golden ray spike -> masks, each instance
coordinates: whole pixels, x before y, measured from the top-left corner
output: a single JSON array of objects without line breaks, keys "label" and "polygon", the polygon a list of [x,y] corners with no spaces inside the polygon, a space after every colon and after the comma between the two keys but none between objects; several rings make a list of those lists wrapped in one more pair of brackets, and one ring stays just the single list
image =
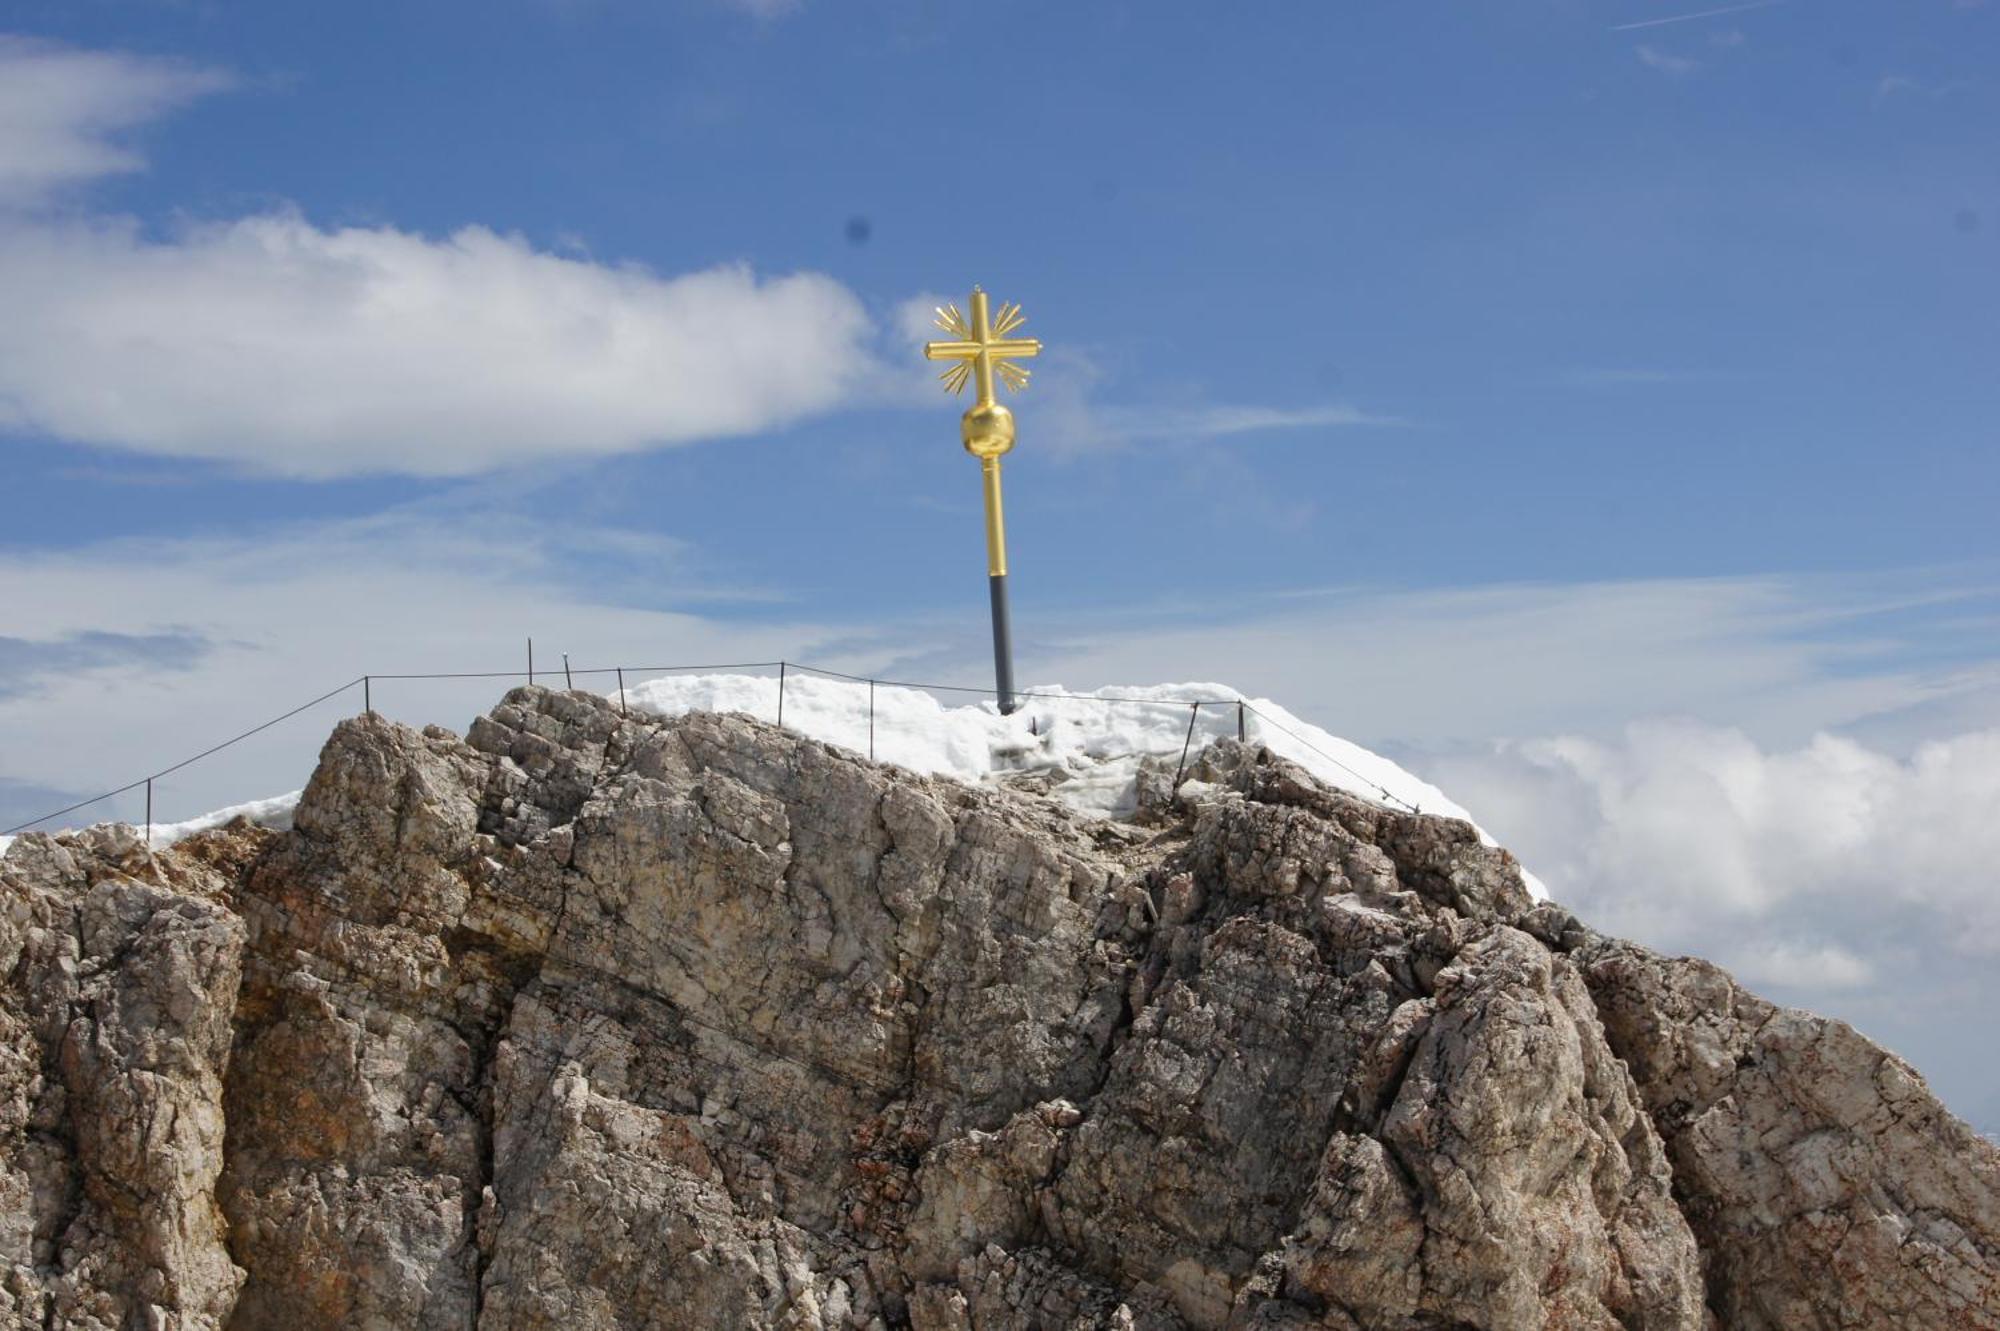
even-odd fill
[{"label": "golden ray spike", "polygon": [[1024,320],[1020,313],[1020,306],[1016,303],[1010,303],[1002,306],[994,322],[992,333],[995,338],[1003,337],[1013,329],[1019,326]]},{"label": "golden ray spike", "polygon": [[953,305],[936,308],[934,323],[936,327],[961,339],[970,339],[970,329],[957,306]]},{"label": "golden ray spike", "polygon": [[956,394],[962,391],[971,376],[973,368],[971,360],[962,360],[939,376],[944,382],[949,392]]},{"label": "golden ray spike", "polygon": [[1027,385],[1030,375],[1029,371],[1011,362],[1002,361],[996,363],[996,371],[1011,391],[1019,391]]}]

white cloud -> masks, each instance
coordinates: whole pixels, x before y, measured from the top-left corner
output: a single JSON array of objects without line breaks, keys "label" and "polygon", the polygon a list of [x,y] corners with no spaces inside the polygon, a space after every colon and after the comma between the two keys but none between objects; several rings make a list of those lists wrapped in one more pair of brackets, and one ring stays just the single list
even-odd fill
[{"label": "white cloud", "polygon": [[865,390],[874,369],[871,323],[857,298],[834,280],[809,273],[761,280],[745,267],[727,267],[670,278],[538,251],[524,240],[473,226],[438,240],[385,227],[326,230],[283,212],[188,228],[157,242],[120,223],[21,226],[0,231],[0,287],[8,291],[8,318],[0,324],[0,421],[77,442],[220,461],[268,473],[315,477],[374,472],[451,476],[544,458],[602,455],[763,430],[843,405]]},{"label": "white cloud", "polygon": [[1829,944],[1809,945],[1777,940],[1755,949],[1739,951],[1736,967],[1739,978],[1754,986],[1772,986],[1794,990],[1813,989],[1830,992],[1858,989],[1873,983],[1878,973],[1875,966],[1842,947]]},{"label": "white cloud", "polygon": [[1669,948],[1700,947],[1764,983],[1839,989],[1866,983],[1884,952],[1915,934],[1962,953],[2000,957],[2000,794],[2000,729],[1927,741],[1905,760],[1827,733],[1795,749],[1766,749],[1737,730],[1687,722],[1636,722],[1612,741],[1560,737],[1441,758],[1430,773],[1538,870],[1556,894],[1597,926]]},{"label": "white cloud", "polygon": [[[525,240],[473,225],[439,238],[383,226],[324,228],[289,210],[179,227],[155,237],[130,220],[28,211],[0,214],[0,284],[8,303],[0,328],[0,427],[111,448],[216,461],[253,471],[312,478],[378,472],[451,476],[543,459],[604,455],[761,431],[845,405],[868,393],[881,370],[870,344],[875,331],[859,300],[840,283],[815,273],[763,278],[738,265],[673,277],[538,249]],[[32,204],[58,189],[143,164],[116,135],[224,83],[223,76],[171,62],[0,39],[0,197]]]},{"label": "white cloud", "polygon": [[230,85],[226,74],[173,61],[101,52],[82,51],[0,34],[0,204],[35,204],[64,188],[99,177],[143,169],[143,156],[118,141],[120,135],[200,96]]},{"label": "white cloud", "polygon": [[1930,739],[1902,758],[1836,735],[1820,735],[1797,747],[1758,745],[1738,730],[1683,722],[1642,722],[1607,740],[1545,739],[1427,758],[1416,769],[1471,809],[1545,881],[1559,900],[1596,928],[1665,950],[1707,956],[1775,999],[1843,1017],[1915,1062],[1954,1106],[1990,1131],[2000,1127],[2000,1070],[1968,1046],[1963,1032],[1982,1028],[2000,996],[2000,728]]}]

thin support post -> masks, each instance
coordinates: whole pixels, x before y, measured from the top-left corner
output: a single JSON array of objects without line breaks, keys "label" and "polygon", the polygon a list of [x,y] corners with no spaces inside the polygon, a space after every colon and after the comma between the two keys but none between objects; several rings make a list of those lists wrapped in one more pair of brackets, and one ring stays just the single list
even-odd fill
[{"label": "thin support post", "polygon": [[787,669],[787,663],[780,661],[780,674],[778,694],[777,717],[777,725],[782,729],[783,723],[785,684]]},{"label": "thin support post", "polygon": [[1183,751],[1174,781],[1173,786],[1177,790],[1184,772],[1186,760],[1199,712],[1201,702],[1196,702],[1191,705],[1190,719],[1184,743]]},{"label": "thin support post", "polygon": [[621,716],[630,716],[627,707],[622,667],[616,667]]},{"label": "thin support post", "polygon": [[1247,729],[1245,715],[1245,705],[1243,700],[1239,699],[1237,705],[1238,735],[1239,742],[1247,742]]},{"label": "thin support post", "polygon": [[535,677],[534,666],[533,643],[531,635],[527,640],[527,676],[529,685],[533,686]]},{"label": "thin support post", "polygon": [[566,689],[573,689],[573,680],[571,674],[569,659],[567,653],[563,653],[562,656]]},{"label": "thin support post", "polygon": [[364,714],[372,714],[372,684],[369,676],[364,675],[363,679],[364,687]]},{"label": "thin support post", "polygon": [[146,793],[145,799],[146,847],[150,853],[151,846],[153,819],[153,780],[149,777],[146,781],[145,789]]},{"label": "thin support post", "polygon": [[871,761],[875,761],[875,682],[872,678],[868,681],[869,691],[869,712],[868,716],[869,724],[869,757]]}]

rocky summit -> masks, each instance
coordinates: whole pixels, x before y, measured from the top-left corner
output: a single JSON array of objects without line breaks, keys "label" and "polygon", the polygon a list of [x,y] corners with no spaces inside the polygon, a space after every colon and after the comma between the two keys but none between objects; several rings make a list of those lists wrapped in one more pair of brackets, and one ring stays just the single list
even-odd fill
[{"label": "rocky summit", "polygon": [[2000,1153],[1943,1110],[1912,1068],[1838,1022],[1764,1003],[1713,966],[1609,939],[1524,890],[1518,865],[1460,822],[1391,811],[1325,788],[1284,760],[1232,740],[1143,774],[1131,820],[1079,818],[1036,787],[981,789],[899,770],[736,714],[632,719],[590,694],[513,691],[464,738],[364,715],[335,729],[287,833],[236,825],[149,855],[128,828],[21,838],[0,862],[0,1306],[14,1327],[99,1329],[528,1328],[1623,1328],[1634,1329],[2000,1328]]}]

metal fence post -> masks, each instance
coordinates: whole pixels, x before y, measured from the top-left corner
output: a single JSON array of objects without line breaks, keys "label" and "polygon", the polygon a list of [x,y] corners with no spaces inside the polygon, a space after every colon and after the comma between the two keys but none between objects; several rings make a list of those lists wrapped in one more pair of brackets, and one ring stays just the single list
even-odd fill
[{"label": "metal fence post", "polygon": [[1247,740],[1245,712],[1245,705],[1243,700],[1239,699],[1237,705],[1238,735],[1239,743]]},{"label": "metal fence post", "polygon": [[370,676],[363,675],[364,689],[364,714],[372,714],[372,686]]},{"label": "metal fence post", "polygon": [[630,716],[627,707],[622,667],[616,667],[621,716]]},{"label": "metal fence post", "polygon": [[783,721],[785,684],[787,669],[787,663],[781,661],[777,712],[777,725],[782,729]]},{"label": "metal fence post", "polygon": [[565,685],[566,689],[573,689],[573,680],[571,674],[569,659],[567,653],[563,653],[562,656],[565,679]]},{"label": "metal fence post", "polygon": [[146,781],[145,811],[146,833],[146,847],[150,853],[153,821],[153,780],[149,777]]},{"label": "metal fence post", "polygon": [[1191,712],[1189,724],[1179,765],[1176,772],[1173,785],[1176,790],[1180,784],[1200,707],[1202,703],[1197,701],[1191,704]]},{"label": "metal fence post", "polygon": [[530,687],[534,684],[535,675],[534,670],[533,643],[531,635],[527,640],[527,677]]},{"label": "metal fence post", "polygon": [[869,691],[869,757],[872,763],[875,759],[875,682],[872,678],[868,681]]}]

